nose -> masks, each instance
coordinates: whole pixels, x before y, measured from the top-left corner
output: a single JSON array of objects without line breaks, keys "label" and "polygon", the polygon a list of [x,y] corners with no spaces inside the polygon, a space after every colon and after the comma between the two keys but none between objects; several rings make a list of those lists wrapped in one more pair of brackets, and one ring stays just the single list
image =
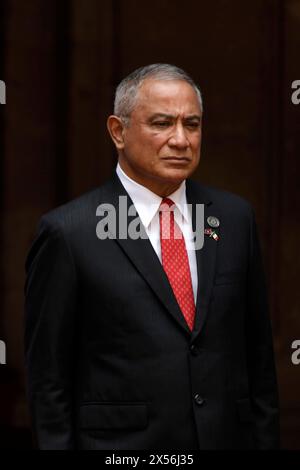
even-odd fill
[{"label": "nose", "polygon": [[189,142],[185,133],[184,126],[183,128],[182,124],[178,123],[175,127],[170,137],[169,142],[168,142],[170,147],[185,148],[189,147]]}]

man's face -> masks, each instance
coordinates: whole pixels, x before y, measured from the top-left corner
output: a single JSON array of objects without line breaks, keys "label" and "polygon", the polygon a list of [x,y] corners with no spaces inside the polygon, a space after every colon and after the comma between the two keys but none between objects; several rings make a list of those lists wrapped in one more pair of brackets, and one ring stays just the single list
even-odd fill
[{"label": "man's face", "polygon": [[145,186],[155,191],[156,187],[177,185],[192,174],[199,162],[201,141],[201,119],[202,115],[197,95],[191,85],[184,81],[179,80],[165,81],[147,79],[142,85],[138,92],[134,109],[131,114],[129,126],[123,128],[123,146],[119,153],[121,165],[128,175]]}]

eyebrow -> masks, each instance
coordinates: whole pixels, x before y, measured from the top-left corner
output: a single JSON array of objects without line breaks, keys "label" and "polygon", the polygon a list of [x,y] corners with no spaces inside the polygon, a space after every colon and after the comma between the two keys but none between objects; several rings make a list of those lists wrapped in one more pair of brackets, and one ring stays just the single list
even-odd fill
[{"label": "eyebrow", "polygon": [[[175,119],[176,119],[176,116],[170,114],[160,113],[156,113],[150,117],[150,120],[153,120],[158,118]],[[193,114],[195,115],[190,115],[185,117],[184,119],[187,120],[198,120],[200,123],[201,119],[201,116],[197,114]]]}]

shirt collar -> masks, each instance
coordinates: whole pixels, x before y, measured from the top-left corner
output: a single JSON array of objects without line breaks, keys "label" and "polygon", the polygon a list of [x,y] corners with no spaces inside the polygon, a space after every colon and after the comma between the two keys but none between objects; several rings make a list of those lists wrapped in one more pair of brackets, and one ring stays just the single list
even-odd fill
[{"label": "shirt collar", "polygon": [[[122,184],[132,200],[135,207],[144,226],[147,228],[150,224],[157,212],[162,201],[161,197],[154,193],[144,186],[131,179],[122,169],[118,163],[116,168],[116,172]],[[176,208],[186,221],[188,221],[186,194],[186,183],[185,179],[176,190],[167,197],[175,203]]]}]

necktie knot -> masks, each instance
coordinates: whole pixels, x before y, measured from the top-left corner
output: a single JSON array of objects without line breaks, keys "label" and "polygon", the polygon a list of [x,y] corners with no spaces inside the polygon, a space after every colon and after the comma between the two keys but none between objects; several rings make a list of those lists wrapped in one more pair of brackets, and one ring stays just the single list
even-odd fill
[{"label": "necktie knot", "polygon": [[159,210],[161,212],[169,212],[171,208],[172,208],[176,205],[175,204],[172,200],[168,198],[164,198],[161,202]]}]

